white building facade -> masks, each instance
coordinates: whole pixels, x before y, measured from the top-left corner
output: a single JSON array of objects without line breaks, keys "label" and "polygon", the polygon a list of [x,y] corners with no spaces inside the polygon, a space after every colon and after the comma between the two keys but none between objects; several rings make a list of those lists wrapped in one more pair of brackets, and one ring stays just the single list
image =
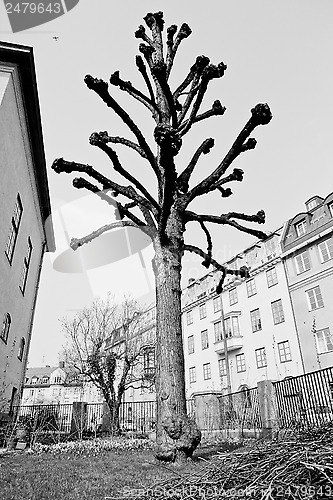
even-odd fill
[{"label": "white building facade", "polygon": [[[225,264],[233,270],[245,265],[250,269],[250,279],[241,279],[232,275],[227,275],[222,294],[217,296],[215,289],[220,277],[220,272],[212,272],[197,281],[193,280],[183,292],[182,305],[186,387],[188,399],[195,393],[209,391],[226,393],[254,387],[262,380],[279,380],[304,373],[298,340],[285,272],[281,259],[280,238],[282,229],[280,229],[263,242],[259,241]],[[226,341],[224,340],[222,318],[224,318]]]}]

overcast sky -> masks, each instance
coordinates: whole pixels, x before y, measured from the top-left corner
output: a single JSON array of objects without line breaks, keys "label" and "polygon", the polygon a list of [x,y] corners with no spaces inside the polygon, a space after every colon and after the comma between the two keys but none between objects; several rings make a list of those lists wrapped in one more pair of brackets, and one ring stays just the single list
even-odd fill
[{"label": "overcast sky", "polygon": [[[249,117],[251,107],[260,102],[268,102],[274,117],[269,125],[257,129],[253,135],[258,141],[256,149],[242,155],[232,166],[245,170],[244,182],[232,185],[234,196],[222,200],[218,194],[207,196],[195,207],[201,212],[218,214],[232,210],[254,213],[263,208],[266,213],[266,225],[259,228],[271,232],[304,208],[304,202],[314,194],[325,196],[333,190],[332,162],[333,66],[333,4],[331,0],[230,1],[222,0],[142,1],[80,0],[79,4],[67,14],[46,24],[20,33],[12,34],[3,4],[0,5],[0,31],[2,40],[32,46],[34,50],[51,199],[56,235],[57,251],[55,255],[45,255],[29,361],[30,366],[56,363],[63,340],[58,319],[90,303],[94,297],[112,291],[119,299],[125,292],[140,297],[152,297],[153,282],[150,264],[152,249],[147,245],[140,256],[136,254],[110,265],[97,268],[84,273],[61,273],[54,268],[55,259],[69,247],[64,228],[70,237],[81,236],[102,225],[111,218],[101,201],[73,188],[70,176],[56,174],[50,169],[53,159],[59,157],[91,164],[110,175],[111,169],[103,153],[89,145],[88,138],[92,132],[106,130],[112,135],[130,135],[112,111],[106,108],[96,94],[87,89],[82,79],[88,73],[107,80],[112,72],[119,68],[122,78],[145,90],[134,63],[139,41],[133,34],[147,12],[163,10],[166,26],[188,22],[193,34],[181,45],[171,81],[174,86],[181,82],[198,54],[206,54],[214,64],[223,61],[228,67],[225,76],[212,82],[202,110],[208,109],[216,98],[228,109],[223,117],[215,117],[196,125],[186,139],[182,152],[177,159],[180,171],[184,168],[198,145],[207,137],[215,137],[215,147],[198,166],[194,182],[206,175],[216,167]],[[219,227],[213,230],[215,253],[223,262],[250,244],[254,237]],[[147,112],[113,87],[112,91],[146,133],[152,146],[153,121]],[[147,165],[120,148],[118,152],[123,163],[154,192],[154,180]],[[184,268],[184,285],[189,276],[200,276],[204,271],[196,258],[186,256]],[[186,239],[190,242],[204,242],[195,226],[189,228]]]}]

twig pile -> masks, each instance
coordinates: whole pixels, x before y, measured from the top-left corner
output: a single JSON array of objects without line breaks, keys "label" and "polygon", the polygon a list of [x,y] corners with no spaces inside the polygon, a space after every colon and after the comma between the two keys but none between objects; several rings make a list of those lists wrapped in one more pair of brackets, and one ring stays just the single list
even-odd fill
[{"label": "twig pile", "polygon": [[139,497],[166,499],[207,500],[221,498],[236,499],[255,499],[268,500],[275,499],[286,500],[333,499],[333,424],[329,423],[320,429],[295,435],[282,441],[258,442],[251,448],[229,452],[218,453],[199,471],[185,475],[179,475],[172,481],[167,481],[158,484],[146,491]]}]

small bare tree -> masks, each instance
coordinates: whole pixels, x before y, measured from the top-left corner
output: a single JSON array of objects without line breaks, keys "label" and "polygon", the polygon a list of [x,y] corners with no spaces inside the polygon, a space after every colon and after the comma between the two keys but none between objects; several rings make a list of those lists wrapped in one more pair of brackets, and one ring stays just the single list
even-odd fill
[{"label": "small bare tree", "polygon": [[[59,158],[55,160],[52,167],[55,172],[77,172],[89,176],[90,180],[80,177],[74,179],[73,184],[76,188],[89,190],[116,209],[116,216],[121,220],[104,226],[83,238],[72,240],[71,246],[74,250],[107,231],[123,226],[139,228],[152,239],[155,253],[153,261],[156,289],[157,324],[156,363],[157,423],[157,436],[158,450],[155,456],[162,460],[173,460],[191,456],[201,439],[200,431],[187,415],[186,410],[184,367],[181,316],[181,278],[182,258],[186,250],[203,258],[203,265],[208,269],[211,265],[222,272],[222,278],[218,288],[220,292],[226,272],[246,276],[246,269],[234,270],[227,269],[213,258],[213,243],[207,224],[227,225],[260,238],[267,236],[262,232],[249,227],[245,223],[265,223],[265,213],[261,210],[252,215],[232,211],[221,213],[220,204],[215,197],[216,214],[199,214],[190,209],[189,205],[200,197],[220,193],[223,199],[233,194],[227,183],[242,181],[244,172],[236,167],[227,175],[228,170],[239,155],[256,147],[256,139],[250,136],[256,127],[270,122],[272,116],[268,104],[258,104],[251,109],[251,115],[222,160],[196,184],[192,182],[192,175],[202,156],[209,154],[214,145],[214,138],[207,138],[194,149],[193,156],[182,168],[177,170],[176,158],[182,147],[185,137],[197,123],[214,116],[223,115],[226,109],[219,100],[215,100],[209,109],[201,110],[206,92],[211,81],[223,77],[227,66],[223,63],[211,64],[209,58],[203,55],[198,56],[185,77],[173,91],[170,85],[170,77],[178,49],[182,41],[190,36],[192,29],[185,23],[179,28],[172,24],[166,31],[166,45],[163,41],[164,21],[162,12],[147,13],[144,19],[150,33],[141,24],[134,36],[143,41],[139,46],[140,55],[136,56],[136,64],[147,89],[145,93],[135,87],[131,82],[122,79],[118,70],[111,75],[109,82],[142,104],[152,116],[154,123],[152,133],[155,145],[152,149],[138,125],[110,93],[108,82],[88,75],[84,79],[88,88],[95,92],[106,105],[116,113],[133,135],[134,140],[109,134],[107,131],[92,133],[90,143],[105,153],[125,183],[118,183],[102,174],[92,166]],[[148,192],[146,183],[139,180],[141,171],[137,168],[132,174],[129,167],[124,167],[116,152],[110,145],[124,146],[132,150],[145,160],[155,178],[157,188],[155,193]],[[186,223],[197,222],[207,240],[207,252],[195,245],[185,244]]]},{"label": "small bare tree", "polygon": [[64,348],[65,361],[72,367],[86,380],[94,384],[100,391],[110,411],[110,427],[112,432],[119,432],[119,411],[123,396],[125,391],[136,382],[141,381],[142,374],[140,370],[134,368],[142,362],[142,357],[147,346],[146,339],[144,334],[145,310],[138,305],[134,300],[126,299],[120,306],[109,298],[105,301],[98,299],[93,302],[91,306],[80,311],[71,319],[63,319],[62,324],[67,344]]}]

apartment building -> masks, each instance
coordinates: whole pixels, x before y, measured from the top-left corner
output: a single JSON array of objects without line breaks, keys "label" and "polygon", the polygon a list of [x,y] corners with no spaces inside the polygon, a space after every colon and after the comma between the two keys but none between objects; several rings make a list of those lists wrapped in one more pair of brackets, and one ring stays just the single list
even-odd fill
[{"label": "apartment building", "polygon": [[182,304],[185,369],[187,397],[202,391],[232,392],[256,386],[257,382],[264,379],[277,380],[302,374],[304,370],[282,257],[280,243],[282,227],[266,240],[257,242],[225,264],[228,268],[237,269],[245,265],[250,269],[250,279],[243,279],[227,274],[222,294],[217,295],[215,290],[220,277],[220,272],[212,272],[198,280],[189,280],[188,286],[183,292]]},{"label": "apartment building", "polygon": [[283,252],[282,256],[286,271],[291,300],[297,328],[305,370],[307,372],[325,368],[333,365],[333,312],[332,307],[333,285],[333,192],[324,198],[315,195],[305,203],[305,210],[296,215],[286,223],[281,242]]},{"label": "apartment building", "polygon": [[21,393],[29,348],[40,274],[44,251],[54,251],[53,234],[49,216],[51,211],[50,204],[37,87],[32,48],[24,46],[0,42],[0,165],[1,171],[0,204],[1,221],[0,232],[0,413],[7,413],[19,397]]},{"label": "apartment building", "polygon": [[76,371],[69,367],[63,362],[59,362],[58,366],[49,366],[34,368],[28,368],[26,372],[25,377],[22,399],[22,405],[27,406],[31,405],[54,404],[69,404],[82,401],[89,403],[103,402],[103,400],[99,390],[91,383],[84,382],[83,378],[78,375]]}]

